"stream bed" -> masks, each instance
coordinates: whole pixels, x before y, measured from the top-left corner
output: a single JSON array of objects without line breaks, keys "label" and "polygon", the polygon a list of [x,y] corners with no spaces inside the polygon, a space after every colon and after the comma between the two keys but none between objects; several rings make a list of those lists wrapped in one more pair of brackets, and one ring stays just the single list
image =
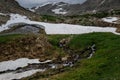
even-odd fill
[{"label": "stream bed", "polygon": [[[61,57],[57,58],[59,59],[53,60],[47,60],[43,62],[40,62],[39,59],[33,59],[23,58],[19,59],[12,61],[14,60],[0,62],[0,80],[12,80],[19,79],[30,76],[38,72],[42,72],[41,73],[50,69],[56,70],[60,68],[61,66],[61,68],[68,67],[73,67],[75,63],[82,59],[82,58],[86,58],[90,59],[93,55],[94,54],[96,49],[95,48],[95,44],[91,45],[93,46],[87,48],[79,53],[80,54],[76,53],[78,54],[74,53],[73,55],[73,52],[69,52],[73,50],[70,50],[68,51],[69,57],[68,57],[65,59]],[[81,57],[81,56],[86,53],[87,50],[88,54],[85,55],[87,56]]]}]

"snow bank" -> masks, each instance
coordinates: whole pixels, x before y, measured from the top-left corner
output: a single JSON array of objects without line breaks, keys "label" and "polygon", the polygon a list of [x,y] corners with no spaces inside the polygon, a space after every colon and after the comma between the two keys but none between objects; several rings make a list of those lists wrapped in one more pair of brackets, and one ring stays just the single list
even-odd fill
[{"label": "snow bank", "polygon": [[112,28],[108,27],[105,28],[99,27],[85,26],[77,25],[63,24],[42,24],[44,27],[45,25],[45,27],[47,34],[82,34],[86,33],[99,32],[111,32],[115,33],[116,28]]},{"label": "snow bank", "polygon": [[103,18],[102,20],[109,23],[116,23],[116,22],[118,19],[118,17],[105,17],[107,18]]},{"label": "snow bank", "polygon": [[54,12],[56,14],[62,14],[63,15],[67,13],[66,11],[61,8],[57,8],[59,9],[53,9],[52,12]]},{"label": "snow bank", "polygon": [[116,28],[108,27],[102,27],[88,26],[77,25],[65,24],[61,23],[61,24],[48,23],[42,22],[31,21],[25,16],[24,16],[17,14],[10,14],[11,17],[9,21],[8,19],[8,22],[5,24],[1,26],[0,27],[0,31],[2,31],[8,29],[9,29],[9,25],[11,24],[18,23],[23,23],[32,24],[36,24],[41,25],[45,27],[45,32],[48,34],[82,34],[86,33],[99,32],[111,32],[119,35],[120,33],[116,33],[115,30],[116,32]]},{"label": "snow bank", "polygon": [[24,67],[28,65],[28,64],[39,63],[46,63],[51,61],[52,60],[48,60],[44,62],[40,62],[39,59],[31,59],[25,58],[22,58],[18,59],[14,61],[12,60],[0,62],[0,72],[8,70],[15,70],[20,67]]},{"label": "snow bank", "polygon": [[8,80],[19,79],[30,76],[38,72],[42,72],[46,70],[37,69],[35,70],[30,70],[25,72],[17,73],[13,72],[2,74],[0,76],[0,80]]},{"label": "snow bank", "polygon": [[[26,16],[22,16],[18,14],[10,14],[10,20],[7,21],[7,23],[0,26],[0,32],[4,30],[9,29],[8,25],[9,26],[11,24],[16,23],[23,22],[23,23],[29,20]],[[4,15],[6,15],[5,13]]]}]

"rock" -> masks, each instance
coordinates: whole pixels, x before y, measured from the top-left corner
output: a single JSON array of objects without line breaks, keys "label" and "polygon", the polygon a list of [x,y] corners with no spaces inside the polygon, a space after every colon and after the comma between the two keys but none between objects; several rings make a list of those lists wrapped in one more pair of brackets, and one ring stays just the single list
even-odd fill
[{"label": "rock", "polygon": [[64,57],[63,56],[62,61],[66,61],[68,59],[67,55],[66,57]]},{"label": "rock", "polygon": [[120,28],[117,28],[116,32],[120,33]]},{"label": "rock", "polygon": [[29,47],[27,46],[24,48],[27,50],[29,50]]}]

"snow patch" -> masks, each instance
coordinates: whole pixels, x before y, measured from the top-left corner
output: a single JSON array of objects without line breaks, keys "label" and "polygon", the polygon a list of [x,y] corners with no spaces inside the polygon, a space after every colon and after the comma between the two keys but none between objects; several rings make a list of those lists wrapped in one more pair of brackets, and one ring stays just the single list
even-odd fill
[{"label": "snow patch", "polygon": [[62,14],[63,15],[67,13],[66,11],[61,8],[57,8],[59,9],[53,9],[52,12],[54,12],[56,14]]},{"label": "snow patch", "polygon": [[21,58],[19,59],[12,61],[14,60],[12,60],[0,62],[0,72],[10,70],[15,70],[20,67],[24,67],[28,65],[28,64],[39,63],[47,63],[51,61],[52,60],[48,60],[44,62],[40,62],[39,59],[31,59],[25,58]]},{"label": "snow patch", "polygon": [[120,18],[116,17],[105,17],[107,18],[103,18],[102,20],[109,23],[116,23],[116,21]]},{"label": "snow patch", "polygon": [[0,32],[4,30],[9,29],[9,27],[7,27],[11,24],[16,23],[23,22],[23,23],[29,20],[26,16],[24,16],[17,14],[10,14],[10,20],[7,21],[6,24],[1,25],[0,28]]},{"label": "snow patch", "polygon": [[19,73],[12,72],[8,73],[1,74],[0,76],[0,80],[10,80],[19,79],[30,76],[38,72],[42,72],[46,71],[41,69],[37,69],[35,70],[31,70]]}]

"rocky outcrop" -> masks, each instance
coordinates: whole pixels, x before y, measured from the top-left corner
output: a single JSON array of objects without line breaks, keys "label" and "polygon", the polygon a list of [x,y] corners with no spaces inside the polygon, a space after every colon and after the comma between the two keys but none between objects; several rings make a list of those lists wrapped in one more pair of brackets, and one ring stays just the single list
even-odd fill
[{"label": "rocky outcrop", "polygon": [[0,35],[13,34],[32,34],[30,33],[35,34],[46,34],[45,31],[45,27],[41,25],[36,24],[32,24],[20,23],[14,23],[16,24],[12,24],[8,26],[10,29],[5,30],[1,32],[0,31]]}]

